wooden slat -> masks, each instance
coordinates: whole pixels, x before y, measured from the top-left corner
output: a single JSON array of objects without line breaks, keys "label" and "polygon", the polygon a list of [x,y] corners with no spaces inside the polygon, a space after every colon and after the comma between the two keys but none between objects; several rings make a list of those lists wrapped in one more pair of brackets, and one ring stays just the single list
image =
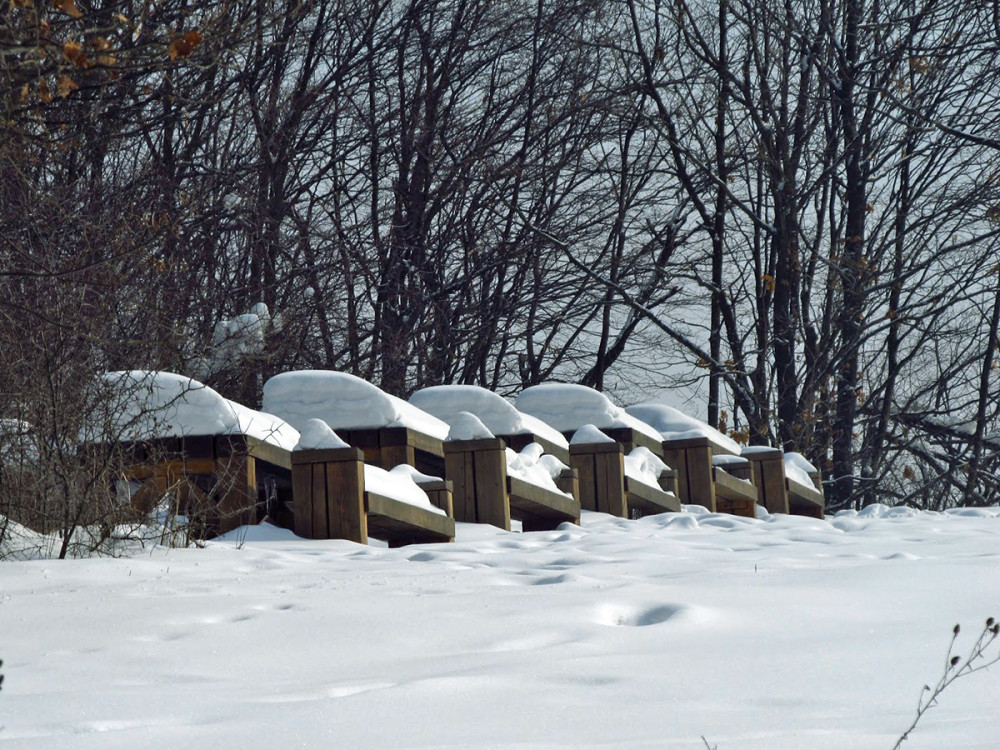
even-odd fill
[{"label": "wooden slat", "polygon": [[720,467],[716,466],[714,470],[717,512],[726,513],[755,519],[758,494],[757,488],[751,484],[730,475]]},{"label": "wooden slat", "polygon": [[790,512],[800,515],[804,515],[822,519],[824,517],[825,501],[824,495],[813,487],[808,486],[786,477],[786,485],[788,493],[788,499]]},{"label": "wooden slat", "polygon": [[663,445],[661,440],[652,437],[632,427],[615,427],[613,428],[601,428],[602,432],[614,440],[622,444],[624,453],[628,455],[635,447],[645,447],[662,459],[663,455]]},{"label": "wooden slat", "polygon": [[679,512],[681,508],[680,499],[675,495],[666,492],[661,489],[650,486],[626,476],[625,481],[625,488],[629,511],[635,510],[642,515],[652,515],[667,512]]},{"label": "wooden slat", "polygon": [[372,492],[365,492],[365,500],[368,522],[368,532],[371,536],[385,540],[394,546],[417,542],[450,542],[455,536],[455,522],[452,518]]},{"label": "wooden slat", "polygon": [[216,494],[219,498],[214,518],[207,524],[215,533],[222,534],[243,525],[256,524],[257,493],[255,459],[244,454],[234,454],[216,460]]},{"label": "wooden slat", "polygon": [[663,445],[665,462],[677,471],[679,495],[683,503],[701,505],[713,512],[717,510],[712,468],[712,449],[710,441],[706,438],[693,438],[691,439],[664,441]]},{"label": "wooden slat", "polygon": [[622,518],[628,518],[628,509],[625,494],[625,481],[623,456],[620,451],[615,453],[610,452],[595,454],[595,481],[598,510]]},{"label": "wooden slat", "polygon": [[326,484],[326,504],[329,523],[329,533],[331,538],[347,539],[367,545],[368,531],[364,500],[364,466],[362,460],[325,462]]},{"label": "wooden slat", "polygon": [[331,525],[328,511],[327,496],[328,498],[325,464],[321,463],[308,465],[305,469],[310,477],[309,485],[310,489],[308,512],[310,518],[309,525],[312,531],[312,538],[319,539],[326,539],[331,538]]},{"label": "wooden slat", "polygon": [[531,433],[518,433],[514,434],[506,434],[496,435],[502,440],[512,449],[518,452],[522,451],[525,447],[531,443],[537,443],[542,446],[544,453],[552,455],[559,459],[563,463],[568,465],[570,463],[569,450],[561,444],[557,444],[544,437]]},{"label": "wooden slat", "polygon": [[[472,451],[474,463],[475,479],[476,515],[479,523],[486,523],[510,531],[510,507],[507,497],[507,488],[506,457],[503,449],[491,446],[483,450]],[[502,441],[497,441],[502,446]]]},{"label": "wooden slat", "polygon": [[525,481],[517,477],[508,476],[507,481],[512,515],[526,524],[525,531],[553,529],[563,522],[579,523],[580,505],[576,500],[565,495]]},{"label": "wooden slat", "polygon": [[767,450],[757,450],[746,455],[751,464],[753,470],[754,484],[758,489],[759,496],[758,501],[771,513],[789,513],[789,507],[783,456],[782,452],[776,448]]},{"label": "wooden slat", "polygon": [[578,472],[579,490],[579,499],[582,510],[597,511],[597,498],[595,458],[593,454],[571,451],[571,467]]},{"label": "wooden slat", "polygon": [[293,530],[296,535],[308,539],[316,538],[313,531],[312,512],[312,471],[304,466],[293,468],[292,475],[293,497]]}]

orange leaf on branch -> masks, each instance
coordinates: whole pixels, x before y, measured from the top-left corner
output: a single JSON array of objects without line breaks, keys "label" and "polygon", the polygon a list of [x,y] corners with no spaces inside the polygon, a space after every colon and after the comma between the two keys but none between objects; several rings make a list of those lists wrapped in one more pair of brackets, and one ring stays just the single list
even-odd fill
[{"label": "orange leaf on branch", "polygon": [[76,5],[75,0],[53,0],[52,4],[53,8],[66,14],[74,18],[81,18],[83,14]]},{"label": "orange leaf on branch", "polygon": [[57,93],[62,98],[66,98],[71,92],[76,90],[79,88],[75,81],[73,81],[69,76],[65,75],[61,75],[57,83]]},{"label": "orange leaf on branch", "polygon": [[168,53],[172,62],[188,57],[203,39],[198,30],[192,30],[173,38],[168,48]]}]

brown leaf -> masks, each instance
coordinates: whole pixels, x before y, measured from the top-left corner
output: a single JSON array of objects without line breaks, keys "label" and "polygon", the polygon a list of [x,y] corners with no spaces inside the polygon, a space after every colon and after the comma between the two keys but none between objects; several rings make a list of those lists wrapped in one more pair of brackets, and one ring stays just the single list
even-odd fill
[{"label": "brown leaf", "polygon": [[65,42],[64,47],[64,56],[71,61],[75,62],[78,57],[82,54],[82,46],[77,41],[70,39]]},{"label": "brown leaf", "polygon": [[47,104],[51,102],[52,98],[52,95],[46,80],[42,79],[39,84],[39,97],[43,103]]},{"label": "brown leaf", "polygon": [[203,39],[199,32],[195,30],[191,30],[178,37],[173,38],[168,48],[168,53],[172,62],[184,58],[190,55],[195,48]]},{"label": "brown leaf", "polygon": [[54,8],[74,18],[79,18],[83,16],[83,14],[76,5],[75,0],[53,0],[52,4]]},{"label": "brown leaf", "polygon": [[65,98],[73,91],[77,90],[79,87],[70,77],[64,74],[65,75],[61,75],[57,83],[57,93],[61,98]]}]

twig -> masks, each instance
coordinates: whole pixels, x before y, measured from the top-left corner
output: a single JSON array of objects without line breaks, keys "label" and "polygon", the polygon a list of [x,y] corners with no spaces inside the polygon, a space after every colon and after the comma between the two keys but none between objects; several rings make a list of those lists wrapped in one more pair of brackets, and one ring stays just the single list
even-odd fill
[{"label": "twig", "polygon": [[918,702],[916,716],[908,728],[901,734],[892,750],[898,750],[929,709],[936,705],[937,698],[956,680],[987,668],[1000,662],[1000,650],[992,655],[986,652],[997,640],[1000,630],[1000,626],[993,617],[990,617],[976,639],[970,651],[963,661],[962,657],[953,653],[956,641],[960,631],[960,625],[955,625],[947,652],[943,674],[934,686],[924,685]]}]

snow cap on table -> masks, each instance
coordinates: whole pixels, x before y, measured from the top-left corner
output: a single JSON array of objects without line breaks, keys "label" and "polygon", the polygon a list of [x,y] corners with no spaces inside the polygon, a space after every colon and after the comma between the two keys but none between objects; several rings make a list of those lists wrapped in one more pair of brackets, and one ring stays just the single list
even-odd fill
[{"label": "snow cap on table", "polygon": [[450,428],[448,436],[448,441],[476,440],[494,438],[494,435],[476,415],[466,411],[461,411],[452,416],[450,420]]},{"label": "snow cap on table", "polygon": [[551,454],[545,454],[542,445],[535,443],[530,443],[519,453],[509,448],[505,450],[508,475],[516,477],[531,484],[571,497],[572,495],[559,489],[555,481],[568,467]]},{"label": "snow cap on table", "polygon": [[320,450],[349,448],[349,444],[344,441],[322,419],[309,419],[303,424],[298,444],[295,446],[295,450]]},{"label": "snow cap on table", "polygon": [[662,403],[644,403],[627,407],[626,411],[631,415],[647,423],[657,430],[663,440],[686,439],[700,437],[708,438],[715,446],[726,452],[739,455],[740,445],[725,434],[702,421],[687,415],[675,408]]},{"label": "snow cap on table", "polygon": [[365,490],[394,499],[407,504],[426,509],[441,515],[446,515],[445,511],[433,505],[424,491],[416,483],[407,465],[399,465],[388,471],[374,465],[364,464],[364,470]]},{"label": "snow cap on table", "polygon": [[282,419],[271,414],[254,410],[226,399],[211,388],[189,377],[169,372],[134,370],[104,373],[100,381],[108,398],[107,424],[97,424],[99,417],[85,430],[84,440],[143,440],[173,437],[216,435],[242,435],[252,437],[290,451],[300,439],[298,431]]},{"label": "snow cap on table", "polygon": [[604,433],[593,424],[585,424],[574,432],[571,442],[570,440],[571,445],[580,445],[598,443],[612,443],[617,442]]},{"label": "snow cap on table", "polygon": [[587,424],[594,424],[598,429],[619,428],[632,428],[658,442],[662,439],[657,430],[613,403],[605,394],[588,387],[576,384],[549,383],[530,387],[520,393],[516,405],[519,410],[543,420],[561,433],[572,432]]},{"label": "snow cap on table", "polygon": [[789,452],[784,454],[785,472],[787,477],[807,486],[813,486],[814,483],[811,475],[818,473],[818,469],[800,453],[796,452]]},{"label": "snow cap on table", "polygon": [[659,476],[669,468],[664,462],[647,448],[639,445],[624,457],[624,468],[626,476],[654,488],[659,488]]},{"label": "snow cap on table", "polygon": [[277,414],[295,426],[303,425],[307,419],[320,418],[333,429],[362,429],[388,427],[407,427],[442,440],[447,438],[449,430],[448,424],[401,399],[386,393],[376,386],[348,373],[324,370],[305,370],[283,373],[269,379],[264,385],[263,400],[265,411]]},{"label": "snow cap on table", "polygon": [[478,386],[468,385],[444,385],[429,387],[415,392],[409,399],[411,404],[449,423],[459,413],[464,411],[474,413],[494,435],[534,434],[564,448],[568,447],[568,443],[561,433],[541,420],[520,411],[503,396]]}]

